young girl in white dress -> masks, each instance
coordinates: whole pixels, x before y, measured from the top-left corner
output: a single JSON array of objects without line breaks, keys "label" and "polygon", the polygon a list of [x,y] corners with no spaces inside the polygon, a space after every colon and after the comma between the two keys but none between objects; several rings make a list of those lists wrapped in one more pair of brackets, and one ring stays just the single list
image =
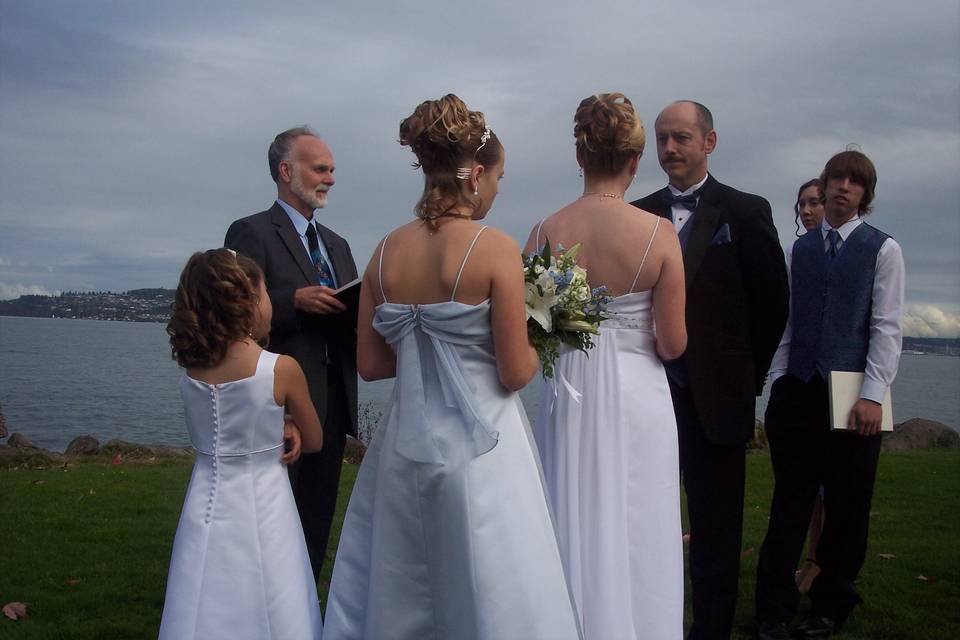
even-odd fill
[{"label": "young girl in white dress", "polygon": [[[323,630],[315,585],[301,527],[285,466],[303,451],[316,451],[322,447],[322,429],[309,396],[304,375],[294,358],[267,352],[257,344],[268,336],[272,311],[260,268],[253,261],[224,248],[193,254],[182,272],[168,328],[174,358],[185,370],[180,383],[187,429],[196,457],[173,547],[159,638],[165,640],[225,638],[258,640],[319,639]],[[298,426],[284,426],[284,407]],[[284,453],[285,439],[291,442],[290,452]]]},{"label": "young girl in white dress", "polygon": [[[534,430],[557,523],[559,541],[586,640],[679,640],[683,633],[683,558],[681,534],[678,441],[674,410],[662,361],[679,357],[686,347],[684,274],[680,245],[672,224],[624,202],[624,193],[633,180],[645,142],[644,129],[630,102],[620,93],[594,95],[582,101],[575,116],[576,151],[584,176],[584,195],[535,226],[524,251],[539,250],[548,239],[553,248],[583,245],[576,261],[587,270],[591,286],[605,285],[613,298],[590,355],[575,350],[562,353],[555,366],[556,382],[545,383]],[[577,400],[567,384],[583,395]]]}]

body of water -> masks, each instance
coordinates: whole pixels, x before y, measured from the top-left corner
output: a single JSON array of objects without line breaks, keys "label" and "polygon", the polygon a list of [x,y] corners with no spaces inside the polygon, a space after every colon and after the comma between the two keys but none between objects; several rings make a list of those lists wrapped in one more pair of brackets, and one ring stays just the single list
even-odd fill
[{"label": "body of water", "polygon": [[[92,435],[102,442],[114,437],[139,442],[181,445],[188,444],[178,386],[180,370],[171,357],[166,334],[162,324],[34,318],[0,317],[0,402],[10,432],[21,432],[41,447],[61,451],[77,435]],[[947,356],[903,354],[893,390],[894,422],[916,417],[938,420],[956,429],[960,426],[960,358]],[[360,401],[371,403],[374,414],[385,409],[393,388],[392,380],[360,384]],[[538,386],[535,381],[520,393],[531,419],[536,412]],[[765,397],[758,401],[758,418],[766,402]]]}]

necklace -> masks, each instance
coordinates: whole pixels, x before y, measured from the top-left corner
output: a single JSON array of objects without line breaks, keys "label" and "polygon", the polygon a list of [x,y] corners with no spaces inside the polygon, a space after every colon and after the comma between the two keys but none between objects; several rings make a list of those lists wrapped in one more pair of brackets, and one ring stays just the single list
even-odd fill
[{"label": "necklace", "polygon": [[592,192],[584,192],[581,198],[588,196],[599,196],[601,199],[606,198],[618,199],[622,200],[624,196],[621,194],[612,193]]}]

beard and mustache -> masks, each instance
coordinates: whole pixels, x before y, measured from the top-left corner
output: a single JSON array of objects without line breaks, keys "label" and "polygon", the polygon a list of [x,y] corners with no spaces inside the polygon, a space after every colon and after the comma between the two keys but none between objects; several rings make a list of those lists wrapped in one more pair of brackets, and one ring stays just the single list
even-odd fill
[{"label": "beard and mustache", "polygon": [[302,173],[295,164],[291,177],[290,190],[302,201],[314,209],[323,208],[327,202],[327,196],[328,186],[322,184],[313,189],[309,188],[304,184]]}]

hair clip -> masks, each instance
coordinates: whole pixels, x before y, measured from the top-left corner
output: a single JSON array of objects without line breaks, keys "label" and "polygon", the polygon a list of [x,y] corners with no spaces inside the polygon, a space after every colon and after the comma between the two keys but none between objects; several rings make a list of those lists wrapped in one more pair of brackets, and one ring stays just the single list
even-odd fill
[{"label": "hair clip", "polygon": [[480,139],[480,144],[475,152],[475,157],[478,152],[483,148],[489,139],[491,135],[490,128],[486,128]]},{"label": "hair clip", "polygon": [[456,176],[457,179],[464,180],[469,179],[472,173],[472,169],[465,167],[461,167],[457,169]]},{"label": "hair clip", "polygon": [[228,248],[226,248],[224,249],[231,253],[234,258],[236,258],[238,254],[237,253],[236,251]]}]

